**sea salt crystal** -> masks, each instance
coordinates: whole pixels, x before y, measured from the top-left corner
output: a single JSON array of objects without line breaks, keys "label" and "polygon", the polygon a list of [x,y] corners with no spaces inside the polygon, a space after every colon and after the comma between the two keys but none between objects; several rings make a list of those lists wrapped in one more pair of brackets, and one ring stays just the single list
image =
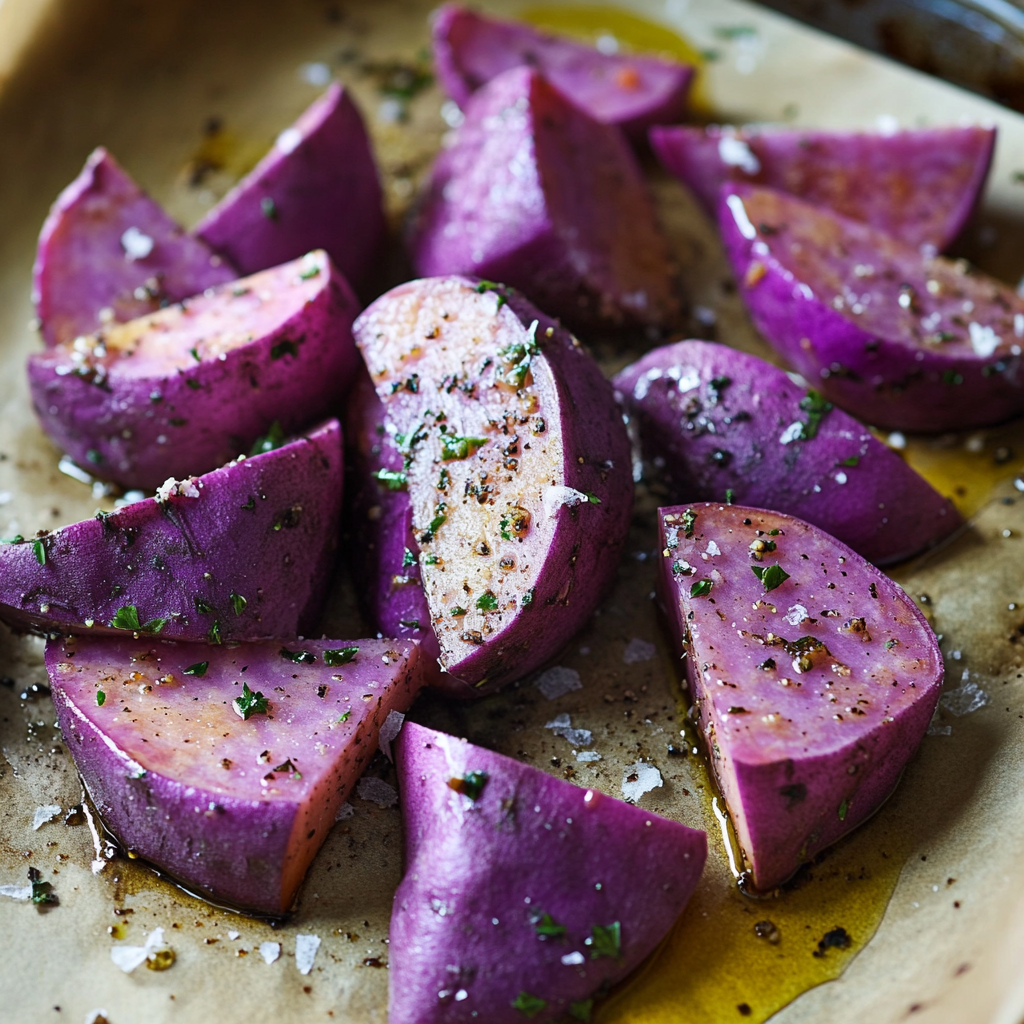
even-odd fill
[{"label": "sea salt crystal", "polygon": [[357,794],[359,798],[376,804],[382,808],[393,807],[398,801],[398,794],[392,786],[383,780],[372,776],[366,776],[361,778],[357,786]]},{"label": "sea salt crystal", "polygon": [[319,936],[311,934],[296,934],[295,957],[296,966],[301,974],[308,975],[312,969],[315,958],[321,942]]},{"label": "sea salt crystal", "polygon": [[654,644],[639,638],[632,638],[627,645],[623,653],[623,661],[627,664],[634,664],[649,661],[655,657],[657,650]]},{"label": "sea salt crystal", "polygon": [[639,761],[625,768],[621,788],[624,797],[628,800],[637,801],[646,793],[663,785],[661,773],[655,766],[646,762]]},{"label": "sea salt crystal", "polygon": [[586,747],[591,744],[593,737],[591,730],[572,728],[570,716],[566,713],[558,714],[552,721],[546,723],[545,728],[551,730],[555,735],[565,738],[575,747]]},{"label": "sea salt crystal", "polygon": [[975,711],[990,703],[991,697],[974,682],[965,682],[961,686],[943,693],[940,699],[940,704],[944,709],[957,716],[962,716]]},{"label": "sea salt crystal", "polygon": [[144,259],[152,253],[155,243],[153,238],[147,235],[136,227],[131,226],[121,235],[121,244],[125,253],[125,257],[129,262]]},{"label": "sea salt crystal", "polygon": [[268,965],[273,963],[279,958],[281,949],[280,943],[267,941],[260,944],[258,948],[261,956]]},{"label": "sea salt crystal", "polygon": [[390,761],[394,760],[391,749],[391,743],[398,735],[401,730],[405,717],[403,713],[393,710],[388,715],[379,732],[379,748]]},{"label": "sea salt crystal", "polygon": [[576,670],[563,666],[555,666],[543,672],[535,681],[534,686],[549,700],[554,700],[570,692],[580,690],[583,686],[580,675]]},{"label": "sea salt crystal", "polygon": [[34,814],[32,826],[33,830],[37,830],[45,824],[51,821],[60,814],[62,809],[60,805],[46,805],[37,807]]}]

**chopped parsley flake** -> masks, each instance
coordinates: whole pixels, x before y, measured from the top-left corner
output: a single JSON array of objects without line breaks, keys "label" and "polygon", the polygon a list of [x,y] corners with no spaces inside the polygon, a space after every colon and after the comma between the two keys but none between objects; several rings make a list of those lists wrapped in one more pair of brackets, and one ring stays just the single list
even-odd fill
[{"label": "chopped parsley flake", "polygon": [[409,629],[418,630],[420,627],[420,623],[418,619],[399,619],[399,625]]},{"label": "chopped parsley flake", "polygon": [[455,606],[450,613],[452,617],[460,617],[466,615],[467,613],[466,609],[460,606]]},{"label": "chopped parsley flake", "polygon": [[267,196],[260,199],[260,207],[262,215],[269,220],[276,221],[278,216],[276,204],[273,198]]},{"label": "chopped parsley flake", "polygon": [[348,710],[341,714],[337,720],[338,723],[344,723],[348,721],[352,713],[351,710]]},{"label": "chopped parsley flake", "polygon": [[729,505],[734,504],[735,498],[735,491],[731,488],[727,488],[725,494],[725,503]]},{"label": "chopped parsley flake", "polygon": [[589,503],[597,504],[601,504],[601,499],[597,497],[595,493],[587,491],[589,492],[584,492],[587,498]]},{"label": "chopped parsley flake", "polygon": [[559,938],[565,936],[567,927],[554,921],[550,914],[544,913],[539,919],[534,922],[535,931],[538,936],[542,938]]},{"label": "chopped parsley flake", "polygon": [[839,461],[835,465],[845,467],[856,467],[859,463],[859,455],[855,455]]},{"label": "chopped parsley flake", "polygon": [[96,696],[96,705],[102,707],[105,702],[106,698],[106,693],[102,690],[98,690]]},{"label": "chopped parsley flake", "polygon": [[534,320],[527,332],[526,340],[519,342],[515,342],[498,351],[499,356],[509,367],[504,376],[504,382],[518,389],[523,386],[531,367],[532,358],[540,353],[540,348],[535,336],[538,322]]},{"label": "chopped parsley flake", "polygon": [[222,643],[222,640],[219,620],[215,620],[208,631],[207,636],[209,642],[216,644]]},{"label": "chopped parsley flake", "polygon": [[780,565],[775,564],[768,566],[751,566],[753,573],[762,583],[766,593],[775,589],[791,577]]},{"label": "chopped parsley flake", "polygon": [[849,807],[849,799],[844,799],[840,805],[838,811],[838,816],[841,821],[846,819]]},{"label": "chopped parsley flake", "polygon": [[607,926],[594,925],[591,936],[585,940],[585,944],[591,947],[591,959],[596,959],[602,956],[617,959],[621,957],[621,928],[619,920]]},{"label": "chopped parsley flake", "polygon": [[832,403],[828,401],[816,389],[809,389],[805,397],[800,400],[799,408],[807,414],[807,419],[803,424],[799,440],[810,440],[816,437],[821,423],[825,415],[834,408]]},{"label": "chopped parsley flake", "polygon": [[45,566],[47,562],[47,554],[45,545],[42,539],[37,538],[33,542],[33,551],[36,559],[39,564]]},{"label": "chopped parsley flake", "polygon": [[699,597],[704,597],[709,595],[713,586],[713,581],[709,579],[702,579],[692,584],[690,591],[690,595],[694,598]]},{"label": "chopped parsley flake", "polygon": [[323,652],[323,658],[324,664],[330,667],[337,667],[352,662],[359,649],[358,645],[337,649],[328,649]]},{"label": "chopped parsley flake", "polygon": [[507,303],[507,299],[501,290],[504,286],[495,282],[487,280],[483,280],[475,287],[475,291],[479,294],[483,294],[486,292],[494,292],[497,299],[497,304],[496,309],[499,309]]},{"label": "chopped parsley flake", "polygon": [[457,436],[445,433],[441,435],[441,454],[444,461],[462,460],[468,458],[487,442],[487,438]]},{"label": "chopped parsley flake", "polygon": [[236,713],[244,720],[248,720],[253,714],[267,714],[269,706],[268,699],[260,692],[254,692],[249,688],[247,683],[243,683],[242,694],[232,702]]},{"label": "chopped parsley flake", "polygon": [[448,780],[448,787],[476,802],[480,797],[490,775],[483,771],[470,771],[459,777],[453,777]]},{"label": "chopped parsley flake", "polygon": [[417,558],[410,549],[405,548],[404,551],[402,563],[402,567],[406,568],[417,564]]},{"label": "chopped parsley flake", "polygon": [[512,1007],[518,1010],[528,1018],[532,1018],[546,1008],[547,1002],[543,999],[533,995],[525,991],[520,991],[515,1000],[511,1003]]},{"label": "chopped parsley flake", "polygon": [[525,591],[520,599],[520,606],[525,608],[531,606],[534,600],[535,588],[532,587]]},{"label": "chopped parsley flake", "polygon": [[59,903],[57,895],[53,892],[51,883],[43,880],[40,872],[35,868],[30,868],[28,874],[31,885],[31,902],[36,905],[55,905]]},{"label": "chopped parsley flake", "polygon": [[682,513],[681,520],[681,525],[686,538],[689,539],[693,537],[697,517],[697,513],[691,509],[687,509]]},{"label": "chopped parsley flake", "polygon": [[256,439],[249,453],[250,457],[265,453],[279,448],[284,444],[285,436],[282,428],[280,422],[275,420],[270,426],[266,435]]},{"label": "chopped parsley flake", "polygon": [[165,618],[154,618],[140,624],[137,607],[133,605],[127,605],[118,609],[109,625],[114,628],[129,630],[134,632],[159,633],[169,620]]},{"label": "chopped parsley flake", "polygon": [[398,491],[407,490],[408,484],[407,472],[403,471],[398,471],[382,468],[377,471],[374,475],[377,480],[386,484],[388,489],[392,491]]},{"label": "chopped parsley flake", "polygon": [[231,592],[230,598],[235,614],[240,615],[247,605],[247,599],[243,596],[235,592]]},{"label": "chopped parsley flake", "polygon": [[279,651],[280,656],[297,664],[311,664],[316,661],[316,657],[312,652],[300,650],[298,651],[293,651],[283,647]]},{"label": "chopped parsley flake", "polygon": [[204,676],[209,666],[209,661],[202,661],[194,664],[185,669],[183,674],[191,676],[200,677]]},{"label": "chopped parsley flake", "polygon": [[485,611],[492,611],[498,609],[498,601],[497,596],[489,590],[482,593],[476,602],[477,609]]},{"label": "chopped parsley flake", "polygon": [[298,347],[297,343],[289,339],[282,339],[281,341],[273,345],[270,350],[270,355],[273,360],[281,359],[284,355],[298,356]]}]

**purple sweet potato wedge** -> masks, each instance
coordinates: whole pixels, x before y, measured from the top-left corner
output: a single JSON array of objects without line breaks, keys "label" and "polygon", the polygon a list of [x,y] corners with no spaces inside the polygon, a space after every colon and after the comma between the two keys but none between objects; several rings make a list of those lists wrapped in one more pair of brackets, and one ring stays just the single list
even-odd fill
[{"label": "purple sweet potato wedge", "polygon": [[565,1019],[589,1020],[594,998],[634,969],[657,945],[681,913],[699,880],[707,855],[704,833],[593,791],[580,788],[527,765],[446,734],[407,724],[398,738],[396,756],[405,829],[405,875],[396,893],[390,927],[389,1020],[393,1024],[452,1024],[479,1020],[494,1024],[516,1024],[526,1018],[541,1022]]},{"label": "purple sweet potato wedge", "polygon": [[[443,667],[454,681],[485,692],[528,673],[554,654],[588,618],[613,580],[631,517],[632,485],[628,439],[610,386],[578,341],[512,289],[459,276],[404,283],[381,297],[359,317],[353,330],[386,413],[383,426],[402,456],[401,468],[377,474],[380,488],[407,487],[422,583]],[[396,516],[394,550],[406,543],[406,521]]]},{"label": "purple sweet potato wedge", "polygon": [[996,139],[995,127],[972,126],[908,129],[891,132],[801,130],[768,126],[743,128],[669,126],[652,128],[649,138],[664,167],[690,187],[712,217],[716,214],[722,184],[731,181],[775,188],[892,234],[909,245],[942,251],[958,236],[974,210],[988,175]]},{"label": "purple sweet potato wedge", "polygon": [[78,637],[48,642],[45,656],[59,725],[88,791],[104,822],[129,852],[152,862],[192,890],[246,909],[279,916],[289,911],[306,870],[334,823],[339,808],[377,749],[379,730],[391,711],[405,712],[421,686],[418,646],[394,640],[317,640],[282,647],[280,642],[246,643],[229,648],[149,639]]},{"label": "purple sweet potato wedge", "polygon": [[347,552],[363,612],[383,635],[419,641],[424,657],[424,677],[428,685],[448,690],[454,696],[474,695],[469,687],[441,671],[438,662],[440,649],[433,629],[419,562],[420,549],[413,525],[413,511],[404,470],[404,458],[392,434],[387,433],[388,419],[384,402],[379,398],[368,375],[363,375],[352,389],[346,404],[346,492],[349,506],[347,528],[352,537]]},{"label": "purple sweet potato wedge", "polygon": [[660,509],[662,555],[658,586],[678,644],[685,650],[688,684],[715,778],[725,798],[755,888],[767,890],[785,881],[798,867],[869,817],[889,795],[924,735],[939,698],[944,667],[936,639],[920,612],[900,587],[839,541],[791,516],[734,505],[698,504]]},{"label": "purple sweet potato wedge", "polygon": [[243,273],[253,273],[299,257],[314,249],[325,249],[343,274],[359,290],[371,279],[386,236],[380,182],[365,125],[348,92],[336,82],[285,131],[262,161],[200,221],[192,234],[232,260]]},{"label": "purple sweet potato wedge", "polygon": [[275,421],[286,435],[330,413],[361,366],[350,330],[359,305],[345,280],[322,251],[209,291],[186,302],[31,356],[27,368],[36,414],[53,441],[90,472],[128,487],[155,489],[164,479],[208,471],[249,450]]},{"label": "purple sweet potato wedge", "polygon": [[744,505],[769,508],[798,517],[830,533],[876,564],[900,561],[934,544],[963,523],[954,506],[856,420],[834,407],[815,391],[796,386],[783,371],[753,356],[716,344],[699,341],[685,341],[655,349],[621,372],[613,382],[625,408],[638,423],[645,457],[663,466],[663,474],[672,487],[673,501],[726,499]]},{"label": "purple sweet potato wedge", "polygon": [[1024,338],[1024,301],[1010,288],[982,274],[969,272],[965,263],[927,256],[875,228],[831,213],[774,190],[739,185],[723,192],[720,221],[724,243],[755,325],[778,352],[830,400],[868,422],[890,428],[929,431],[975,428],[995,424],[1024,412],[1024,375],[1021,371],[1021,345]]},{"label": "purple sweet potato wedge", "polygon": [[618,130],[591,119],[535,71],[520,66],[495,78],[470,99],[452,145],[439,154],[413,231],[412,251],[415,270],[425,277],[464,272],[500,281],[521,289],[532,301],[573,323],[630,322],[659,325],[672,322],[678,313],[668,249],[656,222],[653,206],[634,156]]},{"label": "purple sweet potato wedge", "polygon": [[341,429],[333,420],[302,438],[196,478],[166,482],[155,497],[27,540],[0,544],[0,618],[15,628],[43,633],[159,633],[162,638],[213,641],[295,636],[315,629],[332,570],[340,524],[343,471]]},{"label": "purple sweet potato wedge", "polygon": [[436,12],[433,27],[434,62],[442,85],[460,107],[465,107],[471,95],[495,77],[517,66],[533,67],[597,121],[619,127],[632,137],[641,140],[648,125],[667,124],[683,119],[694,67],[649,56],[608,54],[573,40],[540,32],[526,24],[487,17],[456,5],[446,4]]},{"label": "purple sweet potato wedge", "polygon": [[41,231],[34,269],[33,296],[43,338],[49,347],[93,332],[112,321],[127,321],[237,277],[233,265],[201,241],[190,236],[144,193],[104,148],[98,148],[90,155],[81,174],[58,196]]}]

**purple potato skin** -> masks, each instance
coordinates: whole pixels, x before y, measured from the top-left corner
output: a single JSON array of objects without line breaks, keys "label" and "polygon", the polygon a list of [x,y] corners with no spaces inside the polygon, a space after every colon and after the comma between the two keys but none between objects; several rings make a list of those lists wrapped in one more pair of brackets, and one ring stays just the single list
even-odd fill
[{"label": "purple potato skin", "polygon": [[[932,546],[963,523],[954,505],[853,418],[832,407],[814,428],[804,426],[812,419],[800,403],[809,396],[782,371],[756,357],[710,342],[684,341],[653,350],[620,373],[613,382],[625,409],[637,421],[646,459],[662,458],[674,501],[724,499],[730,490],[733,503],[776,510],[804,519],[831,534],[877,565],[898,562]],[[812,438],[801,437],[808,428],[815,430]]]},{"label": "purple potato skin", "polygon": [[888,232],[911,246],[943,251],[960,234],[976,207],[988,176],[996,140],[996,127],[970,126],[906,129],[892,133],[782,129],[768,126],[744,128],[665,126],[650,130],[651,145],[664,167],[691,188],[710,216],[715,217],[722,185],[731,181],[775,188]]},{"label": "purple potato skin", "polygon": [[164,618],[159,637],[179,640],[287,638],[313,631],[318,622],[337,553],[343,482],[342,436],[339,422],[333,420],[302,437],[272,451],[238,461],[193,480],[197,498],[174,492],[164,499],[151,498],[45,534],[34,541],[0,546],[0,618],[15,629],[47,634],[127,634],[111,625],[120,608],[135,606],[140,625]]},{"label": "purple potato skin", "polygon": [[361,115],[344,86],[334,82],[277,141],[262,161],[205,216],[192,232],[196,237],[231,259],[245,275],[293,260],[314,249],[324,249],[356,290],[363,290],[373,278],[386,236],[381,187],[371,146]]},{"label": "purple potato skin", "polygon": [[[102,327],[101,310],[111,310],[115,321],[127,321],[154,311],[167,301],[175,302],[236,278],[237,274],[230,261],[217,254],[202,241],[191,237],[145,194],[104,148],[98,148],[90,155],[81,173],[57,198],[41,230],[33,274],[33,297],[44,343],[49,347],[94,332]],[[121,240],[126,231],[133,228],[153,241],[152,251],[143,258],[129,259]]]},{"label": "purple potato skin", "polygon": [[[533,671],[556,653],[586,621],[611,586],[631,519],[633,486],[628,438],[609,383],[576,339],[514,290],[462,276],[410,282],[396,287],[372,304],[357,320],[353,331],[386,409],[385,432],[409,436],[426,420],[426,410],[441,411],[467,435],[483,434],[487,442],[470,457],[452,461],[442,458],[439,427],[430,427],[411,453],[408,487],[423,583],[444,671],[482,695]],[[501,352],[527,341],[532,323],[539,350],[519,391],[497,382],[507,365]],[[526,508],[530,524],[521,537],[500,537],[491,508],[497,501]],[[494,564],[497,607],[476,617],[482,593],[460,577],[471,561],[470,574]],[[428,529],[439,500],[449,503],[449,521],[435,532]],[[475,484],[477,471],[487,472],[494,490],[490,497]],[[442,492],[435,485],[442,464],[452,480]],[[549,459],[557,462],[539,484],[533,476]],[[503,558],[511,556],[518,569],[503,576]],[[455,618],[453,604],[465,604],[470,616]],[[503,448],[521,444],[518,454],[509,462]],[[488,552],[477,550],[477,535],[487,535]],[[415,392],[404,386],[413,373],[419,374]],[[538,495],[548,495],[555,502],[549,509]],[[405,543],[405,520],[395,527]],[[467,500],[473,484],[479,505]]]},{"label": "purple potato skin", "polygon": [[618,130],[594,121],[535,71],[519,66],[493,79],[470,99],[453,144],[438,155],[412,230],[411,247],[414,268],[423,277],[468,273],[518,287],[536,304],[573,324],[630,323],[666,325],[679,318],[669,253],[638,163]]},{"label": "purple potato skin", "polygon": [[[81,637],[48,641],[45,655],[58,723],[86,787],[102,819],[127,850],[154,863],[192,891],[247,910],[278,917],[289,912],[307,868],[332,827],[339,808],[376,751],[379,731],[390,711],[406,712],[422,685],[418,646],[393,640],[317,640],[289,647],[315,656],[316,662],[302,665],[282,656],[281,642],[248,643],[227,648],[142,639]],[[232,705],[241,693],[241,680],[270,699],[269,711],[242,719]],[[324,663],[323,652],[358,646],[354,659],[339,669]],[[200,677],[194,666],[208,663]]]},{"label": "purple potato skin", "polygon": [[446,4],[435,13],[432,32],[435,66],[442,86],[460,107],[465,107],[471,95],[486,83],[511,68],[527,65],[535,68],[596,121],[620,127],[633,141],[642,141],[649,126],[683,120],[694,67],[646,56],[603,54],[593,47],[565,38],[542,33],[524,24],[486,17],[458,5]]},{"label": "purple potato skin", "polygon": [[[685,651],[687,680],[713,773],[724,796],[755,888],[768,891],[785,881],[800,866],[872,815],[890,794],[923,737],[942,691],[943,663],[936,639],[921,613],[899,586],[839,541],[791,516],[740,506],[697,504],[659,509],[661,559],[659,591],[677,646]],[[790,576],[769,591],[751,569],[778,565]],[[783,646],[798,640],[825,645],[808,653]],[[711,581],[711,592],[700,593],[703,580]]]},{"label": "purple potato skin", "polygon": [[346,405],[346,492],[349,496],[347,528],[351,538],[347,553],[357,581],[362,613],[386,636],[419,641],[424,657],[423,673],[427,683],[457,697],[475,696],[473,689],[442,672],[437,662],[440,652],[422,582],[419,560],[420,550],[412,524],[412,508],[407,490],[394,490],[376,476],[379,471],[401,472],[404,459],[385,430],[386,410],[367,374],[363,374],[353,387]]},{"label": "purple potato skin", "polygon": [[[405,875],[396,892],[390,928],[389,1024],[452,1024],[484,1019],[489,1024],[519,1024],[525,1015],[512,1005],[523,992],[547,1004],[530,1018],[541,1023],[561,1019],[574,1001],[585,1001],[632,972],[667,933],[685,907],[701,875],[707,851],[705,834],[592,790],[584,790],[540,770],[448,735],[407,723],[395,744],[405,835]],[[594,926],[608,927],[619,922],[622,957],[600,956],[586,944]],[[450,787],[470,772],[486,772],[487,778],[476,801]],[[566,929],[563,937],[541,938],[535,926],[544,914]],[[575,951],[583,953],[579,966],[563,964],[562,956]],[[454,976],[450,964],[462,969]]]},{"label": "purple potato skin", "polygon": [[[726,186],[719,213],[723,240],[753,322],[777,352],[831,401],[869,423],[892,429],[934,432],[991,426],[1024,412],[1024,377],[1021,372],[1021,347],[1024,337],[1024,303],[1010,287],[941,257],[929,258],[871,226],[834,215],[780,192],[748,186]],[[965,303],[972,303],[969,323],[965,323]]]},{"label": "purple potato skin", "polygon": [[[286,435],[330,414],[360,367],[350,328],[359,307],[350,287],[325,253],[321,252],[213,290],[184,303],[90,337],[87,342],[60,346],[28,357],[28,377],[35,410],[44,430],[64,452],[95,475],[129,488],[156,489],[166,478],[206,472],[251,449],[252,444],[277,420]],[[273,292],[269,306],[258,296]],[[221,343],[222,330],[230,339]]]}]

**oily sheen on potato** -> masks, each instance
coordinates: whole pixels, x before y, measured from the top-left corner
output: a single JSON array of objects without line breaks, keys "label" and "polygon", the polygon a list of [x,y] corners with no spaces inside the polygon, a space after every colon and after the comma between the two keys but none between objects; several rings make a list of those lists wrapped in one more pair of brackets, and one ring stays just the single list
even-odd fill
[{"label": "oily sheen on potato", "polygon": [[704,833],[592,790],[586,790],[523,763],[440,732],[408,724],[395,743],[405,834],[405,875],[395,895],[390,930],[390,1024],[518,1023],[526,1018],[541,1022],[591,1019],[594,999],[634,969],[666,934],[687,903],[701,875],[708,850]]},{"label": "oily sheen on potato", "polygon": [[800,865],[868,818],[890,794],[923,737],[937,704],[943,679],[943,662],[935,636],[915,605],[899,586],[843,544],[808,523],[783,514],[734,505],[696,504],[659,509],[661,553],[658,588],[679,649],[685,653],[686,678],[714,775],[723,794],[755,888],[768,890],[787,880]]},{"label": "oily sheen on potato", "polygon": [[379,731],[392,711],[405,712],[421,685],[419,648],[414,644],[373,639],[246,643],[223,647],[140,638],[74,637],[47,643],[46,660],[59,725],[90,796],[106,824],[127,850],[152,862],[189,888],[245,909],[279,916],[289,911],[308,866],[333,825],[340,806],[377,750]]},{"label": "oily sheen on potato", "polygon": [[609,384],[579,342],[515,291],[464,276],[406,282],[379,298],[357,320],[353,331],[387,415],[382,424],[372,408],[367,427],[402,453],[402,469],[378,472],[378,487],[407,490],[419,569],[443,668],[453,680],[482,692],[528,673],[556,652],[589,617],[613,579],[632,513],[632,480],[628,439]]}]

